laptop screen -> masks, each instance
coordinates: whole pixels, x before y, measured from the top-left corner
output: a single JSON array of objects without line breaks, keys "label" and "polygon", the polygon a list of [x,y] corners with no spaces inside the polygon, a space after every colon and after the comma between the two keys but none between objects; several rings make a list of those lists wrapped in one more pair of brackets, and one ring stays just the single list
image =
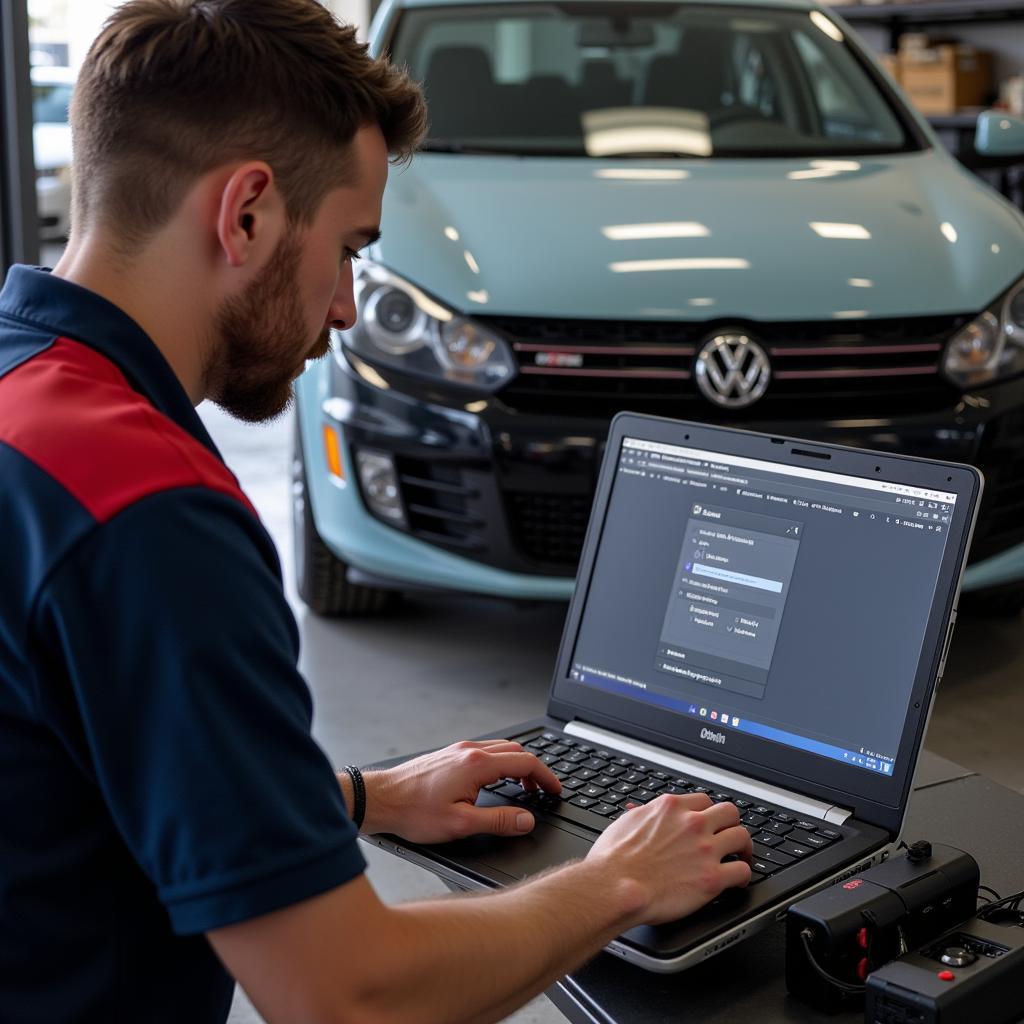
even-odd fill
[{"label": "laptop screen", "polygon": [[623,440],[582,617],[569,664],[569,677],[578,684],[698,721],[704,742],[726,744],[728,733],[742,733],[883,776],[893,776],[957,497],[956,493],[627,437]]}]

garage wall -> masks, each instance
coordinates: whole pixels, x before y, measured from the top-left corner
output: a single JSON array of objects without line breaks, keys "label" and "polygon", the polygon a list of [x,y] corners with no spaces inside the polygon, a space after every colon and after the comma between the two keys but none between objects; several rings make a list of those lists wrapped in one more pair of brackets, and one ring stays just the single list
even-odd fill
[{"label": "garage wall", "polygon": [[[1024,22],[969,25],[933,26],[925,29],[993,52],[995,56],[995,69],[997,80],[1001,80],[1012,75],[1024,73]],[[873,27],[857,25],[856,30],[876,52],[886,52],[889,46],[889,37],[886,31]],[[839,7],[836,12],[841,15],[842,11]]]}]

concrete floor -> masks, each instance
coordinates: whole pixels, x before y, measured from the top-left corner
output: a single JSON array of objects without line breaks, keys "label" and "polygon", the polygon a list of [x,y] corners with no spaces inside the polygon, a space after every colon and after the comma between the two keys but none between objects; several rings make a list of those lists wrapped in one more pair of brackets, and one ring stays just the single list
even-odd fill
[{"label": "concrete floor", "polygon": [[[347,622],[321,620],[308,612],[296,599],[293,582],[288,479],[287,473],[291,427],[289,418],[259,428],[238,423],[208,404],[200,409],[205,421],[279,546],[289,593],[303,634],[302,667],[316,699],[315,733],[333,761],[369,762],[393,754],[430,747],[528,717],[543,709],[564,615],[563,605],[521,611],[497,602],[459,598],[416,598],[390,618]],[[1020,731],[1024,723],[1024,633],[1019,622],[994,622],[961,618],[926,742],[932,750],[1024,792],[1024,759],[1020,754]],[[386,901],[398,902],[444,893],[444,887],[428,874],[381,853],[367,849],[371,880]],[[554,1024],[565,1019],[542,997],[508,1019],[516,1024]],[[231,1024],[254,1024],[260,1019],[240,993],[232,1013]]]}]

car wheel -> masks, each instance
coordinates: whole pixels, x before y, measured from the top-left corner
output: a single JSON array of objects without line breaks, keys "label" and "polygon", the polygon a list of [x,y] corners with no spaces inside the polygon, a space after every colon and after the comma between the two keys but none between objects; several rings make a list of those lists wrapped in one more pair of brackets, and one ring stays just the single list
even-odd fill
[{"label": "car wheel", "polygon": [[361,616],[379,614],[394,607],[402,597],[399,592],[350,583],[347,578],[347,563],[335,556],[317,532],[308,495],[303,451],[297,418],[292,441],[292,510],[294,554],[297,589],[304,603],[315,613],[325,616]]},{"label": "car wheel", "polygon": [[999,618],[1016,618],[1024,608],[1024,584],[1017,583],[1004,586],[996,587],[975,591],[969,591],[962,594],[959,604],[961,610],[976,617]]}]

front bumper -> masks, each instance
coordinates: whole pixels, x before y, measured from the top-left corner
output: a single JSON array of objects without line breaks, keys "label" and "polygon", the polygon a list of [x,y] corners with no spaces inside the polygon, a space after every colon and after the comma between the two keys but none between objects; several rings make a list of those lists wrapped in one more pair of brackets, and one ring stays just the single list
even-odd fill
[{"label": "front bumper", "polygon": [[[564,599],[571,595],[609,420],[529,414],[506,409],[499,399],[456,401],[451,394],[416,384],[400,390],[359,364],[329,359],[308,371],[299,381],[299,404],[315,523],[326,544],[355,570],[399,584],[468,591],[515,599]],[[951,407],[892,418],[816,420],[784,419],[744,420],[745,429],[977,465],[987,480],[964,589],[1003,585],[1024,578],[1024,379],[1016,379],[967,396]],[[404,531],[371,515],[360,493],[353,452],[361,447],[393,456],[410,525]],[[328,477],[318,440],[326,423],[340,432],[346,483]]]}]

